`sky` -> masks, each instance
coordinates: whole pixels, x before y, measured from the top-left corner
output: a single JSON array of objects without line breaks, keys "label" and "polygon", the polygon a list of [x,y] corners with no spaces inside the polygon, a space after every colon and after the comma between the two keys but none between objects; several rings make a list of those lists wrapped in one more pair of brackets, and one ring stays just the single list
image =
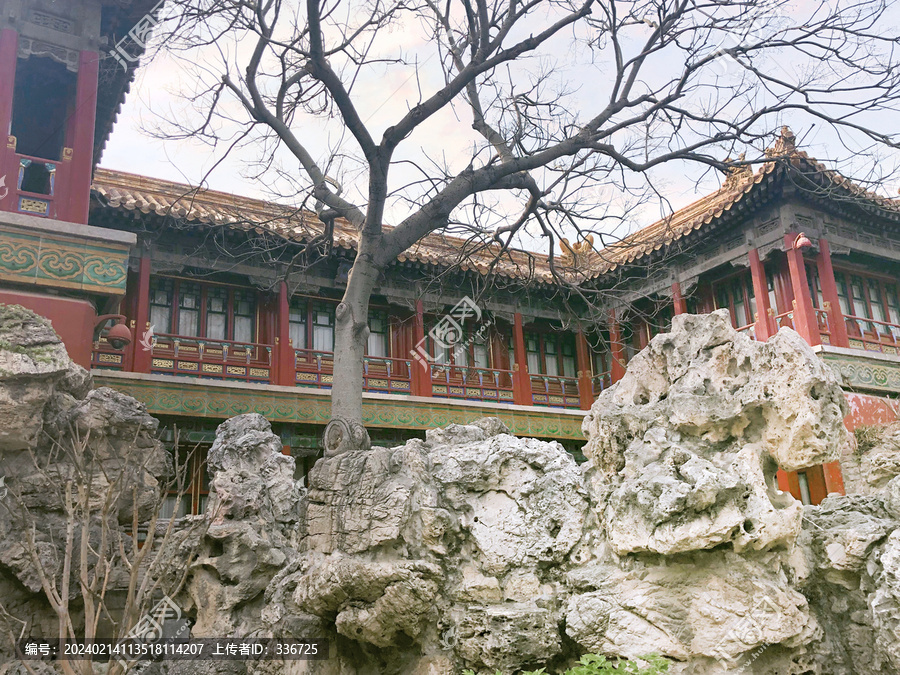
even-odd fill
[{"label": "sky", "polygon": [[[153,136],[168,128],[166,120],[181,120],[196,117],[197,111],[184,97],[195,87],[195,69],[213,63],[219,53],[242,56],[250,46],[245,42],[223,43],[190,55],[186,62],[161,48],[150,50],[144,59],[99,164],[103,167],[196,185],[205,178],[208,188],[250,197],[272,199],[288,191],[283,180],[271,172],[261,180],[252,177],[254,165],[265,152],[258,146],[238,148],[223,159],[221,149],[190,140],[163,140]],[[439,87],[439,70],[430,67],[431,52],[425,48],[422,32],[414,25],[394,26],[381,44],[386,55],[396,48],[421,59],[422,83],[409,76],[409,71],[391,67],[371,68],[355,87],[354,98],[377,139],[385,127],[398,120],[419,94],[419,87]],[[446,162],[457,167],[469,159],[468,148],[475,139],[466,110],[447,108],[414,134],[408,141],[408,155],[398,155],[409,160]],[[722,176],[696,166],[672,165],[654,172],[654,182],[667,204],[645,203],[630,216],[628,229],[652,223],[670,208],[681,208],[719,187]],[[603,81],[580,54],[568,52],[563,45],[539,67],[550,67],[578,86],[572,94],[574,100],[588,100],[594,87]],[[843,147],[825,127],[786,117],[780,121],[790,124],[809,152],[820,159],[853,157],[854,147]],[[341,141],[348,148],[339,119],[304,118],[302,131],[316,157],[323,157]],[[283,172],[296,172],[297,161],[288,152],[276,152],[276,163]],[[402,202],[394,202],[386,212],[386,220],[395,222],[407,215]],[[884,184],[883,193],[894,197],[900,184]],[[596,198],[615,202],[616,195],[600,192]],[[886,165],[896,166],[897,154],[887,156]],[[529,248],[542,248],[538,240],[522,244]],[[510,78],[530,76],[530,71],[510,74]],[[794,64],[777,64],[787,73]],[[226,136],[229,130],[224,121],[221,127]],[[897,30],[887,25],[885,31]],[[235,115],[242,115],[235,105]]]}]

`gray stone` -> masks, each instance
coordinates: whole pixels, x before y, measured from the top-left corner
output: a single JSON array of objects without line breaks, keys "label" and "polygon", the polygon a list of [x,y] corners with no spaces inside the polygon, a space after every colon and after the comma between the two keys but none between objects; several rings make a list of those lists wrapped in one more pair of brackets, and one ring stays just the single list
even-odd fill
[{"label": "gray stone", "polygon": [[[449,675],[465,667],[487,672],[563,666],[587,651],[632,658],[653,652],[675,659],[670,672],[697,675],[738,672],[838,675],[849,652],[889,673],[893,608],[877,623],[867,602],[879,584],[885,590],[880,607],[895,607],[891,583],[892,565],[876,562],[897,523],[882,498],[830,500],[812,512],[774,487],[777,465],[799,468],[835,459],[849,441],[841,420],[846,406],[834,376],[792,331],[782,331],[765,345],[734,332],[723,312],[704,317],[677,317],[671,334],[658,336],[632,361],[625,379],[601,395],[585,422],[588,462],[580,467],[558,443],[516,438],[497,420],[449,425],[396,448],[343,449],[316,462],[297,507],[300,517],[273,533],[269,512],[262,480],[235,470],[244,461],[258,468],[279,451],[263,420],[235,419],[222,426],[211,463],[216,504],[228,505],[232,526],[256,521],[254,538],[267,542],[295,537],[297,556],[288,551],[281,571],[219,558],[216,575],[202,576],[209,588],[192,586],[197,603],[205,591],[218,631],[251,624],[274,632],[312,626],[344,647],[333,665],[309,664],[309,673],[398,672]],[[829,589],[851,587],[867,588],[843,598]],[[854,630],[834,630],[847,612]],[[237,579],[252,587],[236,602]],[[828,609],[825,597],[846,603]],[[221,616],[243,616],[223,623]]]},{"label": "gray stone", "polygon": [[[351,429],[308,474],[308,489],[294,479],[294,464],[263,416],[245,414],[221,424],[208,460],[211,482],[204,531],[172,567],[188,574],[178,602],[195,620],[193,636],[326,637],[335,647],[329,661],[206,664],[197,673],[261,673],[454,675],[466,667],[484,673],[537,669],[562,670],[586,651],[633,659],[652,652],[671,658],[671,674],[708,675],[737,672],[761,675],[888,675],[900,673],[900,534],[900,477],[891,478],[891,449],[879,450],[868,464],[872,494],[828,498],[819,507],[804,507],[775,487],[776,467],[796,469],[836,459],[849,441],[842,420],[846,405],[832,373],[792,331],[782,330],[767,343],[755,343],[732,329],[725,312],[676,318],[671,333],[658,336],[632,362],[624,379],[602,394],[585,420],[587,462],[580,466],[558,443],[517,438],[496,418],[448,426],[394,448],[356,447]],[[134,448],[153,450],[153,424],[138,405],[106,389],[79,398],[79,373],[62,368],[43,407],[43,429],[57,433],[69,427],[97,437],[92,451],[113,467]],[[25,606],[39,585],[13,529],[0,518],[0,591]],[[36,506],[52,512],[46,483],[19,470],[15,484]],[[40,541],[49,565],[59,553],[49,539]],[[52,631],[53,616],[36,621]],[[0,453],[7,463],[23,451]]]},{"label": "gray stone", "polygon": [[64,346],[48,321],[17,305],[0,305],[0,451],[34,449],[41,440],[45,411],[55,394],[58,383],[64,379],[70,379],[70,361]]},{"label": "gray stone", "polygon": [[[82,621],[80,576],[81,542],[86,542],[87,574],[92,575],[101,541],[113,542],[104,555],[113,560],[101,587],[107,599],[125,597],[130,579],[117,554],[132,547],[130,532],[135,519],[146,524],[159,504],[162,483],[172,473],[167,451],[155,437],[158,424],[139,402],[111,389],[91,390],[90,374],[72,362],[48,321],[20,307],[0,305],[0,478],[0,600],[0,634],[19,634],[24,619],[33,635],[58,635],[58,619],[47,598],[45,584],[50,584],[61,599],[71,601],[68,619],[78,631]],[[72,538],[68,580],[64,578],[68,533]],[[85,518],[80,508],[86,502],[90,516]]]}]

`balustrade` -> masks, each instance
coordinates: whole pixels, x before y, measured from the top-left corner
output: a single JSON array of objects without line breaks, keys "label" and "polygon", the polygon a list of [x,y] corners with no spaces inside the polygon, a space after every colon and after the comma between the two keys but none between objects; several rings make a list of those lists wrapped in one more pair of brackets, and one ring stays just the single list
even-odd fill
[{"label": "balustrade", "polygon": [[531,374],[532,401],[534,405],[543,406],[571,408],[580,408],[578,378],[541,374]]},{"label": "balustrade", "polygon": [[[253,382],[269,382],[271,378],[273,346],[268,345],[165,334],[157,334],[151,340],[151,373]],[[138,344],[133,348],[142,349],[146,346]]]},{"label": "balustrade", "polygon": [[850,348],[884,353],[894,355],[900,354],[900,325],[893,323],[851,315],[844,315]]},{"label": "balustrade", "polygon": [[485,401],[506,402],[511,403],[513,400],[512,371],[471,366],[444,365],[432,363],[431,367],[432,391],[434,396],[441,397]]}]

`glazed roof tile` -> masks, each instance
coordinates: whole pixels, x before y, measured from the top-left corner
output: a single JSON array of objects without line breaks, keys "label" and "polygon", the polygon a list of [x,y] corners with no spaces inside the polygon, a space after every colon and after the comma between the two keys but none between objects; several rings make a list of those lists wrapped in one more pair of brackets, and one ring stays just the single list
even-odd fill
[{"label": "glazed roof tile", "polygon": [[[314,213],[280,204],[211,190],[196,189],[184,184],[105,169],[97,169],[93,189],[103,200],[107,208],[175,218],[201,226],[227,226],[238,230],[272,233],[298,243],[308,242],[323,231],[324,226]],[[733,209],[784,162],[765,162],[758,170],[735,169],[720,189],[607,247],[578,256],[577,270],[572,265],[572,258],[558,257],[554,260],[556,271],[572,280],[598,277],[635,262],[707,226]],[[440,267],[457,264],[462,270],[496,274],[511,278],[553,283],[553,275],[545,255],[518,250],[508,251],[500,261],[496,261],[497,245],[472,247],[472,241],[433,232],[399,256],[399,260]],[[793,147],[791,134],[786,141],[784,134],[771,152],[823,187],[835,187],[884,210],[900,214],[900,200],[886,198],[866,190]],[[347,221],[335,220],[334,246],[348,250],[355,250],[358,233]]]}]

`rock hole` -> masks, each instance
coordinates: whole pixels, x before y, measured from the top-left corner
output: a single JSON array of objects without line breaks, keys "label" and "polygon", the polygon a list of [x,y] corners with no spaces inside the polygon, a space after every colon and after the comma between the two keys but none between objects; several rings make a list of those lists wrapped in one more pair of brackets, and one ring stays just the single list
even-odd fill
[{"label": "rock hole", "polygon": [[742,528],[744,532],[750,534],[755,531],[755,527],[752,521],[748,519],[743,522]]},{"label": "rock hole", "polygon": [[224,553],[224,547],[222,541],[213,539],[210,543],[209,548],[209,557],[214,558],[221,557]]},{"label": "rock hole", "polygon": [[550,536],[555,538],[559,533],[561,529],[561,525],[555,521],[550,522],[549,532]]},{"label": "rock hole", "polygon": [[810,395],[812,399],[816,400],[820,399],[822,395],[818,387],[819,386],[813,386],[810,391]]},{"label": "rock hole", "polygon": [[479,519],[476,515],[473,519],[473,522],[477,523],[478,521],[479,523]]},{"label": "rock hole", "polygon": [[633,403],[636,405],[644,405],[649,403],[649,397],[646,392],[640,392],[635,395]]},{"label": "rock hole", "polygon": [[740,371],[737,359],[733,357],[729,361],[727,367],[726,372],[729,377],[737,377]]}]

